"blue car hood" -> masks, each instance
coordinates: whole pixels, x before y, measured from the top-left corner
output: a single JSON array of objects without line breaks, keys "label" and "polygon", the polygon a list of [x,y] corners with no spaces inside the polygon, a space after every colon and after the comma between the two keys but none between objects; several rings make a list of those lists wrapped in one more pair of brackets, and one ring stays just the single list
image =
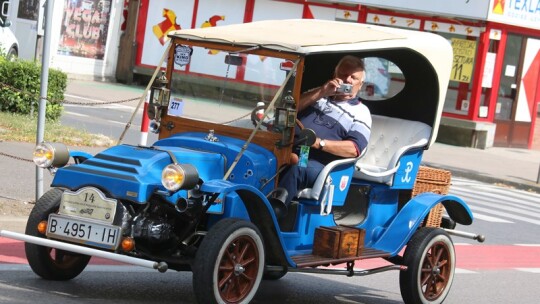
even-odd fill
[{"label": "blue car hood", "polygon": [[[206,141],[206,134],[197,132],[184,132],[156,141],[152,147],[143,147],[127,145],[114,146],[77,165],[73,165],[58,169],[52,183],[52,187],[63,187],[74,191],[85,186],[94,186],[104,191],[107,196],[118,199],[124,199],[141,203],[147,202],[150,196],[157,190],[165,190],[161,183],[161,174],[164,167],[172,163],[171,154],[175,157],[179,164],[192,164],[197,170],[200,178],[203,182],[215,179],[222,179],[240,151],[244,148],[245,141],[225,136],[220,136],[218,141]],[[228,178],[229,182],[245,184],[258,188],[264,187],[263,192],[268,192],[274,186],[270,182],[275,175],[277,170],[276,159],[273,153],[255,144],[249,144]]]},{"label": "blue car hood", "polygon": [[225,158],[223,154],[178,147],[164,146],[153,148],[140,147],[127,145],[119,145],[106,150],[85,161],[81,164],[60,168],[56,173],[52,183],[52,187],[62,187],[75,190],[85,186],[94,186],[104,191],[108,196],[119,199],[125,199],[142,203],[147,201],[150,196],[156,189],[165,190],[161,183],[161,174],[164,167],[172,162],[169,152],[173,153],[180,164],[187,163],[194,165],[198,169],[199,177],[204,180],[217,179],[224,177],[225,163]]}]

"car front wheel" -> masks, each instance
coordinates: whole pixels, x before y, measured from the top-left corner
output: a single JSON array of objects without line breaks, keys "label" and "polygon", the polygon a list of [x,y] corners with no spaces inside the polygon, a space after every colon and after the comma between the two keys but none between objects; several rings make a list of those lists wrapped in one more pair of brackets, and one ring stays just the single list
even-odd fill
[{"label": "car front wheel", "polygon": [[249,303],[255,295],[260,284],[263,273],[265,257],[262,238],[258,229],[250,222],[238,219],[224,219],[213,226],[203,240],[197,252],[193,269],[193,283],[195,295],[199,303]]},{"label": "car front wheel", "polygon": [[[45,279],[58,281],[69,280],[76,277],[83,271],[92,257],[66,251],[29,243],[25,243],[25,250],[28,262],[31,268],[36,274]],[[45,238],[45,235],[38,232],[37,228],[39,223],[48,219],[49,214],[57,212],[59,208],[63,191],[59,189],[51,189],[40,198],[36,203],[29,216],[25,232],[27,235]]]},{"label": "car front wheel", "polygon": [[403,259],[404,265],[408,266],[407,270],[400,273],[400,288],[403,300],[408,304],[442,303],[448,294],[453,281],[456,261],[455,256],[455,250],[452,242],[449,236],[444,230],[437,228],[420,228],[413,236],[407,245]]}]

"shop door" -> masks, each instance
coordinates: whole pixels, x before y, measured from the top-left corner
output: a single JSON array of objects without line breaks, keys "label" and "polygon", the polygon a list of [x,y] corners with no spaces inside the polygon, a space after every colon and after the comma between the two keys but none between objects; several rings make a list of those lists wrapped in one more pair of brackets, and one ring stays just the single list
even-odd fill
[{"label": "shop door", "polygon": [[534,131],[532,127],[536,121],[536,117],[537,89],[539,81],[540,59],[540,40],[511,34],[508,37],[498,95],[495,122],[497,124],[494,145],[506,147],[529,148],[531,145]]}]

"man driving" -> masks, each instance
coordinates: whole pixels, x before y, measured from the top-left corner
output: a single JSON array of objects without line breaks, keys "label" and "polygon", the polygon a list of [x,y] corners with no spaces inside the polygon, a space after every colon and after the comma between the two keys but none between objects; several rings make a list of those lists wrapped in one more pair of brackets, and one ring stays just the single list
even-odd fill
[{"label": "man driving", "polygon": [[290,166],[284,171],[279,181],[279,187],[288,191],[284,203],[287,208],[299,190],[310,187],[326,164],[336,159],[358,157],[364,151],[367,146],[371,130],[371,117],[369,109],[361,102],[357,96],[365,78],[365,70],[363,61],[358,57],[347,55],[339,61],[334,71],[334,77],[319,87],[310,90],[302,94],[298,106],[298,119],[300,123],[300,128],[308,128],[314,130],[317,136],[316,140],[310,148],[307,163],[302,160],[302,152],[300,156],[300,162]]}]

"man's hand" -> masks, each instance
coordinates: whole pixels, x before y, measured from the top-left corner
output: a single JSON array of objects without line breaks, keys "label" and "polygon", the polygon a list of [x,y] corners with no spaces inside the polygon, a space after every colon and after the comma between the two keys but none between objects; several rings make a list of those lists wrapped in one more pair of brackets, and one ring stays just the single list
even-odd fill
[{"label": "man's hand", "polygon": [[323,96],[321,97],[326,97],[336,95],[337,90],[341,85],[343,82],[344,81],[338,78],[334,78],[325,83],[321,88]]},{"label": "man's hand", "polygon": [[322,98],[326,98],[327,97],[336,95],[337,90],[344,81],[338,78],[335,78],[328,81],[322,86],[308,91],[301,95],[299,106],[298,110],[299,112],[311,105],[318,100]]}]

